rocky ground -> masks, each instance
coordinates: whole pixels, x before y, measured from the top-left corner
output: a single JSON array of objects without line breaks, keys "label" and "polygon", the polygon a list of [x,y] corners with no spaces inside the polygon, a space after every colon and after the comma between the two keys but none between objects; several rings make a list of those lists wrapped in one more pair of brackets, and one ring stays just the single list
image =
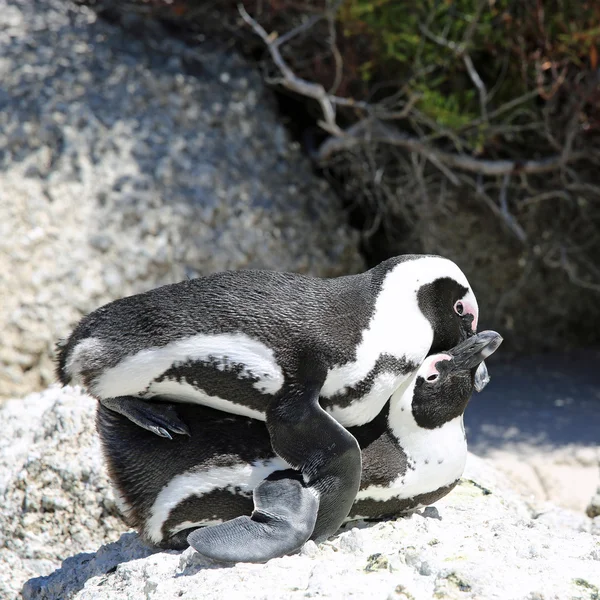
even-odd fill
[{"label": "rocky ground", "polygon": [[261,267],[330,276],[362,270],[357,235],[348,228],[339,200],[324,181],[314,176],[309,163],[281,125],[273,100],[257,72],[227,48],[201,44],[191,49],[172,39],[151,22],[129,19],[121,28],[99,20],[93,11],[65,0],[0,0],[0,299],[0,400],[44,388],[53,381],[52,347],[82,315],[113,299],[192,276],[225,269]]},{"label": "rocky ground", "polygon": [[52,388],[42,393],[7,402],[0,412],[0,496],[3,508],[0,517],[0,572],[10,576],[0,578],[0,598],[17,598],[22,586],[24,599],[150,598],[292,598],[301,597],[350,598],[465,598],[544,600],[573,598],[594,600],[600,592],[600,517],[593,518],[515,493],[509,480],[483,460],[471,455],[463,483],[440,503],[409,518],[349,529],[321,546],[308,543],[299,555],[274,560],[265,565],[214,565],[190,551],[156,553],[142,544],[119,520],[94,431],[94,401],[74,388]]}]

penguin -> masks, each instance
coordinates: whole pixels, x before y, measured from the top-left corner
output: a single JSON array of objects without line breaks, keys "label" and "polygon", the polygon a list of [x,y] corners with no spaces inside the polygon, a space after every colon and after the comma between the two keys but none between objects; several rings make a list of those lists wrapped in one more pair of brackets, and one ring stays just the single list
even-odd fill
[{"label": "penguin", "polygon": [[[420,365],[428,353],[446,350],[475,333],[479,316],[477,301],[464,274],[454,262],[440,256],[406,255],[388,259],[362,274],[326,279],[291,273],[254,270],[221,272],[113,301],[84,317],[59,349],[57,370],[61,383],[80,384],[104,406],[129,418],[132,422],[163,437],[190,432],[172,402],[200,405],[266,422],[273,451],[302,475],[306,484],[318,495],[321,514],[317,526],[319,535],[326,536],[335,532],[348,514],[360,485],[361,453],[357,441],[345,428],[362,425],[376,418],[389,398]],[[484,386],[487,374],[483,364],[477,374],[477,386]],[[253,542],[253,528],[248,528],[248,544]]]},{"label": "penguin", "polygon": [[[321,517],[318,495],[305,483],[300,472],[273,452],[265,423],[254,419],[227,414],[205,407],[181,406],[181,413],[190,428],[190,437],[179,436],[171,442],[156,436],[100,403],[97,412],[97,426],[108,471],[126,521],[149,543],[163,548],[182,549],[190,545],[203,555],[226,562],[261,562],[296,551],[310,538],[317,538],[315,526]],[[403,388],[394,393],[378,416],[366,425],[350,428],[349,432],[359,443],[362,455],[361,485],[345,520],[391,518],[433,503],[451,491],[463,474],[468,450],[462,417],[474,389],[476,368],[502,343],[501,335],[492,331],[485,331],[470,337],[447,352],[428,356]],[[246,530],[251,523],[258,527],[251,544],[246,543]],[[282,522],[284,526],[274,528],[269,525],[274,521]]]}]

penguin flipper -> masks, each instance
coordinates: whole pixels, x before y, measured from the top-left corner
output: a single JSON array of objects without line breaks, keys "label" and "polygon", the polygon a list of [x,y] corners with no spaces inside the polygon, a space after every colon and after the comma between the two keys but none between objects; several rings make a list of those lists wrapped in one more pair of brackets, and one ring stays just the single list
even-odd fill
[{"label": "penguin flipper", "polygon": [[284,388],[267,409],[266,420],[273,450],[294,468],[302,472],[305,484],[316,492],[319,498],[319,512],[311,539],[323,539],[335,533],[349,514],[360,486],[362,463],[361,451],[356,439],[319,405],[319,393],[322,385],[316,381],[302,386],[295,385]]},{"label": "penguin flipper", "polygon": [[199,553],[212,559],[224,562],[249,562],[260,563],[299,550],[312,534],[318,514],[319,500],[316,493],[304,485],[301,474],[294,470],[276,471],[254,489],[254,510],[251,517],[242,516],[221,524],[197,529],[188,535],[187,542]]},{"label": "penguin flipper", "polygon": [[151,402],[130,396],[100,399],[100,403],[107,408],[124,416],[137,425],[161,437],[172,439],[169,431],[182,435],[190,435],[190,431],[185,423],[179,419],[173,405],[160,402]]}]

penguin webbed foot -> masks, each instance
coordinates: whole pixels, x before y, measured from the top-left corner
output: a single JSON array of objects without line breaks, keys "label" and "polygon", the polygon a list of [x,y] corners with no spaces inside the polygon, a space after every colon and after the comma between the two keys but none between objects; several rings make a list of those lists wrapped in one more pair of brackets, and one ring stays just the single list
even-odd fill
[{"label": "penguin webbed foot", "polygon": [[170,432],[181,435],[190,435],[189,427],[179,418],[173,405],[161,402],[153,402],[129,396],[100,399],[101,404],[107,408],[124,416],[137,425],[163,438],[172,439]]},{"label": "penguin webbed foot", "polygon": [[221,524],[197,529],[188,535],[187,540],[191,547],[204,556],[222,562],[246,562],[261,563],[299,550],[312,534],[318,514],[319,501],[316,493],[305,486],[301,474],[293,470],[286,470],[273,473],[254,489],[254,501],[255,509],[251,517],[242,516]]}]

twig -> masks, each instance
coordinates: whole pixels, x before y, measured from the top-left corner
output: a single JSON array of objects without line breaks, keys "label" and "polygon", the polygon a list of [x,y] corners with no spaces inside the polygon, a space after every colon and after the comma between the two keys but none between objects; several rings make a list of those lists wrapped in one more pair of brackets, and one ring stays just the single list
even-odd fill
[{"label": "twig", "polygon": [[343,75],[343,58],[337,44],[337,37],[335,16],[342,1],[339,1],[330,6],[330,2],[327,3],[328,5],[326,14],[329,33],[329,45],[334,59],[335,67],[335,79],[328,92],[335,95],[342,81]]},{"label": "twig", "polygon": [[[262,38],[266,45],[275,64],[283,75],[281,82],[284,87],[301,95],[312,98],[318,101],[323,112],[323,115],[329,131],[336,132],[341,135],[341,131],[337,125],[335,107],[322,85],[309,82],[296,76],[280,54],[279,49],[280,42],[270,36],[261,25],[254,20],[247,12],[242,4],[238,4],[238,9],[245,22]],[[286,33],[287,39],[290,39],[290,35]],[[305,29],[304,24],[301,29]]]},{"label": "twig", "polygon": [[[359,144],[374,142],[382,142],[403,147],[417,152],[432,162],[437,168],[441,170],[454,185],[459,185],[459,180],[439,159],[436,152],[420,143],[414,138],[401,138],[404,143],[400,143],[400,133],[394,133],[394,137],[388,137],[391,133],[380,122],[373,119],[364,119],[351,126],[342,137],[331,137],[323,143],[316,154],[318,161],[323,162],[335,152],[348,149]],[[375,133],[376,128],[381,129]]]},{"label": "twig", "polygon": [[421,98],[423,94],[417,93],[413,93],[409,98],[401,110],[393,111],[389,110],[381,110],[376,106],[373,107],[373,116],[381,120],[399,120],[407,118],[413,109],[415,105]]},{"label": "twig", "polygon": [[507,196],[511,178],[511,174],[507,173],[503,177],[499,198],[500,202],[500,208],[501,214],[504,220],[520,240],[521,242],[525,243],[527,239],[527,235],[521,226],[510,212],[508,206],[508,201]]},{"label": "twig", "polygon": [[462,58],[468,73],[473,83],[477,88],[479,93],[481,114],[484,122],[488,122],[487,109],[487,90],[485,84],[481,79],[468,53],[464,53]]},{"label": "twig", "polygon": [[542,202],[546,200],[557,198],[566,201],[570,201],[571,199],[570,195],[563,191],[559,190],[551,190],[546,192],[536,194],[525,199],[520,202],[520,206],[524,207]]},{"label": "twig", "polygon": [[449,49],[455,53],[455,54],[460,55],[464,52],[465,48],[465,44],[458,44],[454,42],[450,41],[443,37],[437,35],[430,31],[427,26],[423,24],[419,24],[419,28],[422,34],[435,43],[441,46]]},{"label": "twig", "polygon": [[322,18],[322,16],[317,16],[293,30],[278,38],[273,34],[268,34],[262,26],[248,14],[243,5],[239,4],[238,9],[244,21],[261,37],[268,49],[273,61],[284,77],[276,81],[286,88],[300,95],[317,100],[321,107],[323,113],[324,121],[322,125],[324,129],[333,135],[342,135],[342,131],[336,123],[336,106],[341,106],[359,109],[369,113],[373,111],[373,106],[365,102],[349,98],[340,97],[328,94],[322,85],[307,81],[295,75],[281,55],[279,48],[283,42],[287,41]]},{"label": "twig", "polygon": [[[497,117],[521,104],[528,102],[538,96],[537,90],[533,90],[503,104],[495,110],[488,114],[488,119],[491,119]],[[478,125],[483,123],[482,119],[479,119],[472,121],[470,125]]]},{"label": "twig", "polygon": [[[527,240],[527,235],[521,226],[508,211],[508,209],[504,210],[496,204],[496,203],[489,195],[481,184],[481,180],[480,179],[474,187],[477,193],[485,202],[492,211],[495,214],[500,217],[509,229],[521,243],[525,244]],[[501,197],[501,203],[503,201]]]},{"label": "twig", "polygon": [[566,273],[570,281],[577,286],[594,291],[600,292],[600,284],[589,282],[583,279],[577,274],[575,266],[567,259],[567,254],[564,246],[560,246],[560,258],[557,264],[552,264],[552,262],[546,262],[551,266],[560,266]]},{"label": "twig", "polygon": [[[277,48],[282,45],[286,43],[298,35],[302,32],[314,26],[318,22],[323,19],[323,15],[315,15],[297,27],[291,30],[280,36],[274,37],[270,43]],[[271,33],[270,39],[273,35]]]},{"label": "twig", "polygon": [[[320,162],[327,160],[334,153],[345,150],[360,144],[378,142],[402,147],[421,154],[431,160],[434,164],[488,176],[498,176],[521,173],[545,173],[560,168],[563,164],[577,160],[582,157],[583,153],[574,153],[567,157],[559,155],[537,160],[493,160],[479,159],[463,154],[455,154],[435,149],[418,139],[398,130],[384,125],[380,122],[373,119],[363,119],[337,137],[327,139],[321,146],[317,152],[317,157]],[[457,179],[451,175],[450,180]]]}]

